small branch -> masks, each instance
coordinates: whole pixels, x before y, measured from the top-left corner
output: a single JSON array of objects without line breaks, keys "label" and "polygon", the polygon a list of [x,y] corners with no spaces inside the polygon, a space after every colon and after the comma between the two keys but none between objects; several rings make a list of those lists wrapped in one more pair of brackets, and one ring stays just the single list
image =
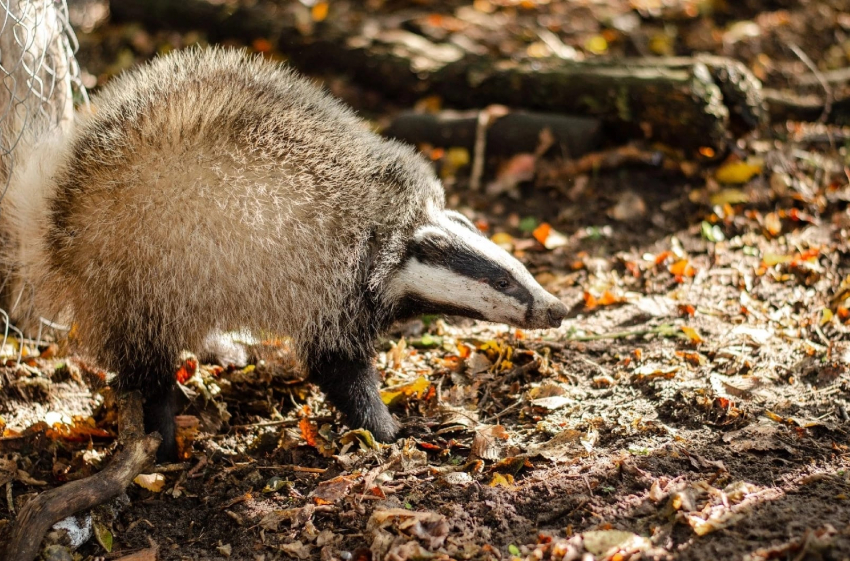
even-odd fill
[{"label": "small branch", "polygon": [[115,455],[107,467],[95,475],[63,485],[40,494],[25,505],[15,521],[5,553],[4,561],[32,561],[38,554],[38,549],[45,534],[55,523],[73,514],[106,502],[123,492],[136,476],[151,464],[162,438],[156,433],[144,435],[141,397],[136,391],[119,398],[119,430],[124,449]]},{"label": "small branch", "polygon": [[795,44],[789,42],[788,46],[794,53],[809,69],[815,77],[820,85],[823,89],[825,94],[825,100],[823,110],[817,122],[825,123],[829,116],[834,102],[834,95],[831,87],[815,64],[807,54],[799,47]]}]

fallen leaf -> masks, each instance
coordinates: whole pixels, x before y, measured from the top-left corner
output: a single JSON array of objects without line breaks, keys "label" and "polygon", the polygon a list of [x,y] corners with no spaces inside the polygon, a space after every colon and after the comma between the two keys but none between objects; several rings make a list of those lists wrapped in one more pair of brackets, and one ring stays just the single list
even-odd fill
[{"label": "fallen leaf", "polygon": [[349,475],[346,476],[342,475],[322,482],[308,495],[318,503],[327,504],[331,504],[336,502],[347,496],[351,489],[359,480],[359,476]]},{"label": "fallen leaf", "polygon": [[533,237],[542,245],[547,249],[552,250],[567,245],[568,241],[569,241],[567,237],[552,228],[550,224],[544,222],[532,232]]},{"label": "fallen leaf", "polygon": [[630,532],[618,530],[595,530],[582,533],[584,548],[593,555],[602,556],[614,555],[617,551],[626,552],[635,552],[652,548],[651,542],[647,539]]},{"label": "fallen leaf", "polygon": [[93,528],[95,537],[98,543],[109,553],[112,551],[113,543],[113,536],[110,530],[104,525],[94,521]]},{"label": "fallen leaf", "polygon": [[165,478],[163,474],[156,473],[154,474],[140,474],[133,480],[136,484],[145,489],[152,492],[157,493],[161,492],[165,483]]},{"label": "fallen leaf", "polygon": [[492,478],[488,485],[490,487],[502,487],[511,490],[516,490],[517,488],[514,483],[514,479],[512,475],[508,474],[495,473]]},{"label": "fallen leaf", "polygon": [[150,547],[116,559],[113,561],[157,561],[158,555],[158,548],[154,547]]},{"label": "fallen leaf", "polygon": [[377,442],[371,432],[365,429],[354,429],[342,434],[339,440],[341,444],[348,444],[355,441],[359,443],[362,449],[366,450],[370,449],[374,450],[378,450],[382,448],[382,444]]},{"label": "fallen leaf", "polygon": [[400,534],[426,541],[429,549],[433,550],[442,546],[448,535],[450,527],[445,518],[434,512],[422,512],[396,508],[391,509],[375,509],[366,524],[366,530],[371,533],[376,533],[378,529],[391,528]]},{"label": "fallen leaf", "polygon": [[710,200],[711,204],[717,206],[722,206],[728,204],[741,204],[749,202],[750,198],[745,192],[739,189],[731,188],[726,188],[710,196]]},{"label": "fallen leaf", "polygon": [[309,544],[306,544],[299,540],[293,542],[278,546],[280,551],[294,558],[301,559],[307,559],[311,558],[311,548]]},{"label": "fallen leaf", "polygon": [[485,460],[496,460],[501,457],[504,446],[504,441],[509,440],[509,435],[502,425],[493,425],[483,427],[477,430],[471,446],[471,454]]},{"label": "fallen leaf", "polygon": [[723,164],[715,173],[715,178],[718,182],[728,184],[743,184],[747,182],[754,176],[762,172],[762,164],[751,164],[741,161],[736,161]]},{"label": "fallen leaf", "polygon": [[698,344],[703,342],[702,338],[699,334],[696,329],[688,326],[682,326],[681,328],[682,332],[686,335],[689,341],[694,344]]},{"label": "fallen leaf", "polygon": [[327,17],[329,12],[329,2],[325,1],[320,1],[313,5],[311,9],[311,17],[314,22],[320,22],[324,21]]},{"label": "fallen leaf", "polygon": [[530,402],[532,406],[548,410],[549,411],[554,411],[571,404],[575,404],[576,400],[563,396],[549,396],[551,397],[546,397],[535,399]]},{"label": "fallen leaf", "polygon": [[405,400],[412,398],[418,398],[425,394],[430,387],[430,381],[422,375],[412,382],[385,389],[380,392],[382,401],[387,405],[395,405]]},{"label": "fallen leaf", "polygon": [[541,456],[551,461],[557,462],[570,460],[585,453],[586,449],[582,443],[584,433],[580,431],[572,429],[568,429],[563,431],[545,443],[533,445],[529,446],[528,452],[529,456]]},{"label": "fallen leaf", "polygon": [[302,437],[307,444],[313,447],[317,446],[319,436],[318,433],[318,428],[315,423],[311,422],[307,416],[300,418],[299,425]]}]

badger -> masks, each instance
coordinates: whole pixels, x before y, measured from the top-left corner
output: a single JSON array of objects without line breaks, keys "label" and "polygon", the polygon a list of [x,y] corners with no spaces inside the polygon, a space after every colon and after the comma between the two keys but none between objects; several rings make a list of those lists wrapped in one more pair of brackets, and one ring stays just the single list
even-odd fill
[{"label": "badger", "polygon": [[28,163],[17,170],[4,203],[2,232],[15,240],[14,271],[39,299],[39,309],[59,304],[75,323],[80,342],[100,365],[114,373],[118,391],[142,391],[146,430],[161,433],[160,460],[175,458],[175,370],[181,351],[195,349],[212,330],[244,329],[288,336],[309,377],[353,426],[368,429],[379,441],[392,441],[400,428],[379,396],[375,341],[393,322],[426,313],[459,315],[531,329],[557,327],[567,313],[564,304],[541,287],[521,263],[485,237],[463,214],[445,209],[444,191],[430,164],[411,147],[379,137],[347,107],[289,68],[236,50],[200,49],[171,53],[114,79],[92,100],[92,110],[79,118],[71,134],[33,143]]}]

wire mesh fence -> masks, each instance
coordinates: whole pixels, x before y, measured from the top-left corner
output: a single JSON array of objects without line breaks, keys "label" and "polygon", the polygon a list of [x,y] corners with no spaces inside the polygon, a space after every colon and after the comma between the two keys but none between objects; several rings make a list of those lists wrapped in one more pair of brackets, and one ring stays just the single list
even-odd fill
[{"label": "wire mesh fence", "polygon": [[[14,177],[15,169],[27,155],[23,147],[24,139],[35,140],[59,127],[65,128],[74,119],[74,103],[88,103],[86,91],[81,81],[79,66],[75,58],[78,43],[69,22],[66,0],[0,0],[0,115],[0,221],[7,210],[3,208],[3,200]],[[3,338],[0,353],[6,352],[10,331],[15,331],[23,340],[23,334],[11,324],[10,315],[21,302],[24,291],[32,288],[21,286],[21,293],[4,303],[9,309],[0,309],[0,319]],[[0,280],[0,293],[6,287],[11,273],[7,269]],[[43,326],[54,325],[40,317],[37,336],[40,340]],[[14,240],[0,239],[0,244],[14,243]],[[19,343],[17,351],[19,360],[23,345]]]},{"label": "wire mesh fence", "polygon": [[38,135],[68,119],[72,119],[74,97],[83,102],[88,100],[80,79],[80,70],[74,55],[78,45],[68,19],[68,10],[65,0],[0,0],[0,113],[0,163],[3,175],[2,187],[4,195],[14,168],[16,150],[24,134]]}]

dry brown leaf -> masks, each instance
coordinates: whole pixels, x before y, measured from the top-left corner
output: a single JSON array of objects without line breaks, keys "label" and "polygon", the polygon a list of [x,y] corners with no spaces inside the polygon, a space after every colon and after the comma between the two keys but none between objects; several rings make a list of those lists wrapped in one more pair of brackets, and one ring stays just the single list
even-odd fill
[{"label": "dry brown leaf", "polygon": [[343,475],[321,482],[309,495],[318,504],[331,504],[336,502],[347,496],[351,489],[359,480],[359,476],[349,475]]},{"label": "dry brown leaf", "polygon": [[145,489],[152,492],[157,493],[161,492],[165,483],[165,478],[163,474],[156,473],[154,474],[140,474],[133,480],[136,484]]},{"label": "dry brown leaf", "polygon": [[504,447],[504,441],[509,440],[509,435],[502,425],[493,425],[483,427],[477,430],[471,448],[471,454],[485,460],[496,460],[501,457]]},{"label": "dry brown leaf", "polygon": [[154,547],[150,547],[116,559],[113,561],[157,561],[158,557],[158,548]]},{"label": "dry brown leaf", "polygon": [[434,512],[422,512],[396,508],[392,509],[376,509],[369,518],[366,528],[368,532],[375,532],[380,529],[393,528],[399,533],[426,541],[429,549],[433,550],[442,546],[449,532],[449,525],[444,517]]}]

